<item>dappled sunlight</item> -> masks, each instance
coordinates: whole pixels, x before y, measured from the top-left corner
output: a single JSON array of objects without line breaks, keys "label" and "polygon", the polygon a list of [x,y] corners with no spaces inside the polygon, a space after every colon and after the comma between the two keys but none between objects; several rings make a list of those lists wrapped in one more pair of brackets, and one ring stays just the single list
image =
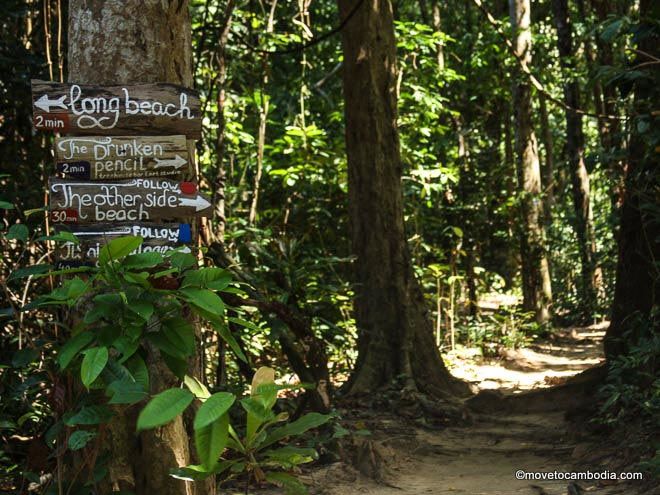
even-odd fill
[{"label": "dappled sunlight", "polygon": [[497,358],[484,358],[479,349],[462,348],[452,352],[448,352],[445,356],[453,375],[474,385],[480,390],[495,389],[514,392],[549,387],[563,383],[569,378],[604,361],[602,343],[608,323],[604,322],[587,327],[579,327],[559,330],[548,338],[533,343],[527,348],[515,349],[499,348]]}]

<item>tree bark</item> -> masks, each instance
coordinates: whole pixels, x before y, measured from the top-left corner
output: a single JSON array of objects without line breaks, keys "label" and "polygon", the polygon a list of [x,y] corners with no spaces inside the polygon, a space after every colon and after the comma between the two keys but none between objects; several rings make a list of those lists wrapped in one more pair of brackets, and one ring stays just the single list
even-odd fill
[{"label": "tree bark", "polygon": [[[597,287],[599,280],[596,259],[596,248],[593,224],[593,217],[590,202],[590,188],[589,177],[584,160],[584,138],[581,114],[566,108],[566,151],[570,172],[575,219],[575,228],[581,260],[581,286],[579,291],[582,313],[588,317],[592,315],[597,305]],[[558,48],[561,66],[567,74],[574,71],[572,31],[569,16],[567,0],[551,0],[557,32]],[[579,109],[581,104],[578,80],[571,78],[564,83],[564,101],[570,109]]]},{"label": "tree bark", "polygon": [[554,204],[554,142],[550,126],[545,94],[539,93],[539,102],[540,118],[544,151],[544,165],[542,169],[542,178],[544,190],[543,200],[544,202],[545,224],[548,229],[552,224],[552,208]]},{"label": "tree bark", "polygon": [[[365,0],[342,31],[344,62],[343,71],[349,192],[349,212],[352,247],[355,256],[355,317],[359,331],[357,364],[347,386],[348,394],[370,393],[391,385],[394,380],[404,376],[406,388],[437,396],[468,393],[468,387],[451,376],[444,365],[433,339],[433,329],[421,288],[415,278],[405,236],[401,179],[402,173],[397,125],[396,79],[396,46],[394,34],[392,5],[389,0]],[[355,5],[355,0],[339,0],[340,15],[345,18]]]},{"label": "tree bark", "polygon": [[[164,82],[192,87],[191,25],[187,1],[165,2],[154,0],[69,0],[69,16],[68,77],[71,82],[90,84],[119,84]],[[139,494],[184,495],[215,492],[212,484],[194,485],[169,477],[169,469],[190,463],[191,459],[188,434],[181,416],[163,427],[135,435],[135,411],[122,409],[108,428],[108,447],[111,452],[109,471],[110,484],[113,490],[129,490]],[[146,361],[150,370],[152,394],[177,385],[178,381],[155,354]],[[188,146],[193,157],[194,145],[192,141]]]},{"label": "tree bark", "polygon": [[[660,256],[660,219],[656,209],[659,202],[660,175],[658,171],[656,142],[650,128],[645,132],[640,131],[640,122],[650,118],[658,100],[660,80],[657,71],[650,67],[646,76],[635,79],[634,121],[631,126],[633,130],[628,149],[628,165],[620,224],[619,247],[615,291],[612,309],[611,323],[605,338],[605,352],[608,360],[629,352],[632,346],[639,345],[641,330],[647,324],[652,333],[658,334],[658,308],[660,304],[660,273],[658,267]],[[636,32],[644,33],[638,45],[639,53],[655,54],[660,40],[652,11],[653,0],[641,0],[639,12],[642,22]],[[654,363],[649,363],[651,376],[658,372],[659,366],[657,358]],[[648,61],[646,56],[638,55],[635,65]]]},{"label": "tree bark", "polygon": [[[547,323],[551,317],[552,291],[546,249],[545,229],[543,223],[543,204],[541,200],[541,181],[537,142],[533,127],[531,95],[531,85],[526,76],[518,68],[514,85],[514,105],[516,116],[517,169],[521,196],[521,244],[523,304],[525,310],[534,312],[537,323]],[[510,14],[512,29],[514,33],[514,47],[516,54],[527,66],[531,66],[531,52],[532,46],[530,24],[530,0],[510,0]]]}]

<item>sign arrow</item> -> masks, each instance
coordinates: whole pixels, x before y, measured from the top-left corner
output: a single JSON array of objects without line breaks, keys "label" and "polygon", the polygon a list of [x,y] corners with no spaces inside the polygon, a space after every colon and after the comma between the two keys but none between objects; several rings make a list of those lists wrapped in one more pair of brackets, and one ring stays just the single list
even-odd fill
[{"label": "sign arrow", "polygon": [[156,162],[155,168],[169,167],[173,167],[177,169],[187,164],[187,161],[178,154],[172,159],[161,159],[155,158]]},{"label": "sign arrow", "polygon": [[63,101],[67,98],[67,94],[55,100],[50,100],[47,94],[42,95],[34,104],[37,107],[45,111],[46,112],[50,112],[50,108],[51,106],[60,108],[67,109],[67,105]]},{"label": "sign arrow", "polygon": [[179,206],[191,206],[195,207],[196,211],[203,210],[211,206],[211,203],[202,196],[198,195],[194,198],[182,198],[184,197],[179,198]]}]

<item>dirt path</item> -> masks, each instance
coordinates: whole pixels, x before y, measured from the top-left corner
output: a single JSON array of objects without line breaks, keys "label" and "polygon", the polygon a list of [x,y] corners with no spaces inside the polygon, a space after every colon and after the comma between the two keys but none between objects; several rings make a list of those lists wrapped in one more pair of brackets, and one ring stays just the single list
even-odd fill
[{"label": "dirt path", "polygon": [[[378,432],[374,427],[373,442],[377,453],[387,465],[380,484],[363,476],[357,470],[339,463],[313,472],[303,478],[311,487],[311,492],[321,495],[422,495],[426,494],[441,495],[573,495],[591,493],[601,495],[628,494],[636,493],[634,485],[613,482],[516,480],[515,472],[587,471],[587,466],[581,463],[590,448],[586,435],[571,430],[562,412],[553,413],[514,415],[473,415],[471,426],[434,429],[404,427],[395,420],[383,421]],[[486,361],[464,361],[456,354],[450,356],[454,374],[482,389],[498,389],[506,394],[514,394],[527,390],[555,385],[601,361],[604,324],[585,328],[567,329],[548,340],[518,351],[500,351],[501,359]]]}]

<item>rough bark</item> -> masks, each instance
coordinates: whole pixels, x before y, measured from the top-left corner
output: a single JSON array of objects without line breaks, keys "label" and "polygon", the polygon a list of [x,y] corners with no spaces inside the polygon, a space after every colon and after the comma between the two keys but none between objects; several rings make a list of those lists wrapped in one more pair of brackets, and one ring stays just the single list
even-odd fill
[{"label": "rough bark", "polygon": [[[531,93],[531,85],[527,77],[518,70],[514,84],[514,101],[516,128],[517,168],[521,198],[521,242],[523,305],[526,311],[533,311],[537,322],[544,323],[550,321],[552,297],[549,269],[546,253],[545,229],[543,223],[543,204],[541,200],[541,188],[540,167],[537,142],[533,127]],[[514,32],[514,48],[517,56],[530,67],[531,61],[530,0],[510,0],[510,15],[512,28]]]},{"label": "rough bark", "polygon": [[[657,309],[660,304],[660,273],[658,267],[660,256],[660,219],[656,207],[660,200],[660,175],[657,164],[657,152],[652,134],[639,132],[638,122],[642,119],[649,119],[658,102],[660,81],[657,70],[649,68],[648,77],[636,78],[634,112],[636,116],[628,150],[628,169],[620,221],[619,248],[615,291],[612,309],[611,323],[605,338],[605,350],[608,361],[626,352],[638,342],[640,325],[636,325],[636,318],[657,325]],[[641,53],[656,54],[660,38],[651,13],[653,0],[643,0],[640,4],[640,17],[644,20],[638,30],[642,35],[638,47]],[[658,360],[649,364],[651,373],[658,371]],[[638,55],[635,65],[649,60],[646,56]],[[651,326],[651,331],[657,333],[659,328]]]},{"label": "rough bark", "polygon": [[[68,77],[71,82],[94,84],[117,84],[167,82],[192,87],[191,28],[187,1],[165,2],[154,0],[69,0],[69,24]],[[171,467],[176,467],[190,462],[189,437],[181,417],[161,428],[135,436],[135,417],[124,410],[120,412],[108,429],[108,446],[111,451],[109,471],[110,483],[113,489],[131,490],[138,494],[181,495],[212,492],[213,487],[206,485],[195,486],[169,477],[168,472]],[[151,376],[151,393],[177,385],[178,381],[154,355],[147,360]],[[193,146],[188,144],[192,154]]]},{"label": "rough bark", "polygon": [[[446,369],[433,340],[433,329],[421,289],[414,275],[404,229],[401,178],[402,171],[397,124],[396,82],[397,78],[395,44],[392,7],[389,0],[365,0],[342,32],[344,63],[343,71],[349,191],[349,214],[351,225],[352,250],[355,255],[355,316],[359,331],[358,348],[359,354],[355,370],[347,387],[349,394],[369,393],[391,385],[394,380],[403,376],[407,387],[438,396],[467,392],[467,386],[453,378]],[[340,15],[344,18],[355,5],[355,0],[339,0]]]}]

